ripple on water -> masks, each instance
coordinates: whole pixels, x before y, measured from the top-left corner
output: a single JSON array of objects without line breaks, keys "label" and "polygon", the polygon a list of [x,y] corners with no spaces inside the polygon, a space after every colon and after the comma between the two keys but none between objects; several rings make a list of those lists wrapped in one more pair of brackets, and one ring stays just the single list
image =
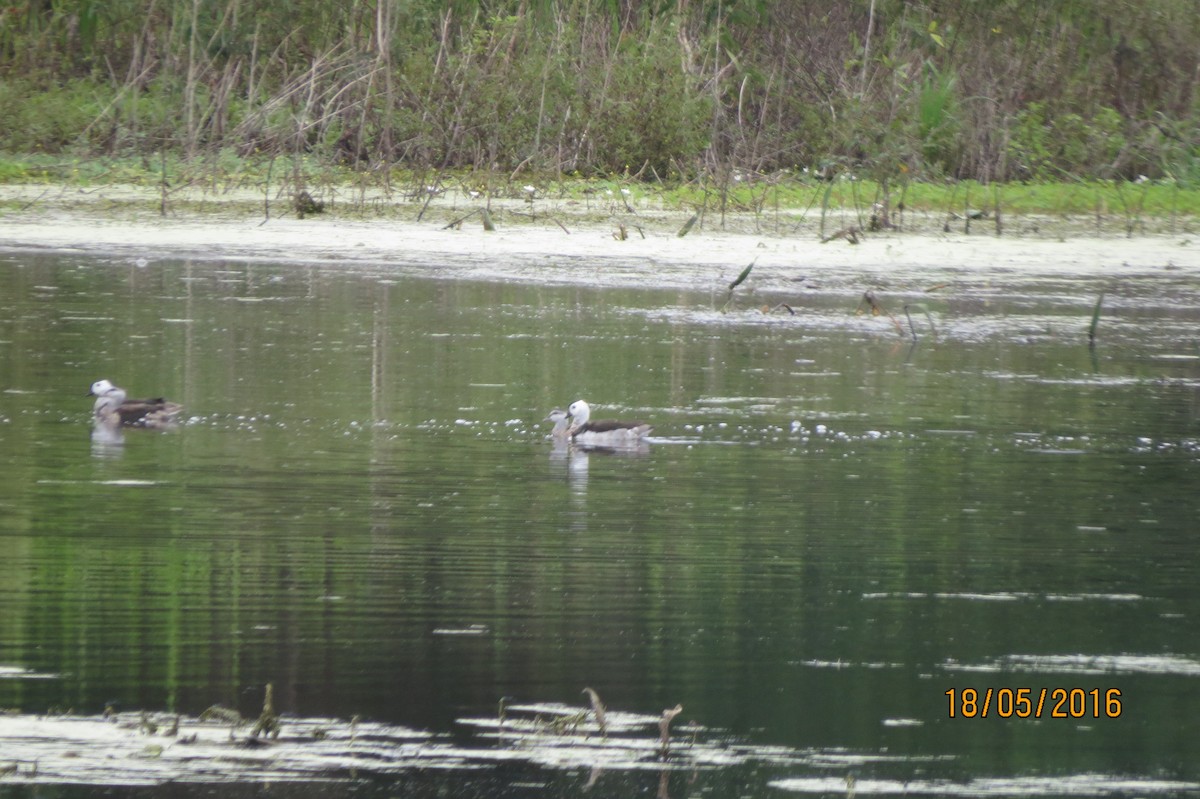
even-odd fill
[{"label": "ripple on water", "polygon": [[1179,781],[1131,778],[1119,775],[1090,773],[1073,775],[1055,775],[1043,777],[978,778],[967,781],[866,779],[856,780],[850,786],[846,778],[821,776],[775,780],[768,783],[773,787],[790,792],[844,795],[913,795],[979,797],[1010,796],[1138,796],[1195,791],[1200,788],[1200,783]]},{"label": "ripple on water", "polygon": [[924,599],[982,601],[1052,601],[1073,602],[1092,601],[1115,602],[1136,602],[1146,598],[1138,594],[1098,593],[1056,594],[1045,594],[1034,592],[1003,592],[975,592],[878,592],[864,593],[862,598],[871,600],[886,599]]},{"label": "ripple on water", "polygon": [[946,671],[983,673],[1000,672],[1030,672],[1084,675],[1144,674],[1195,677],[1200,675],[1200,661],[1186,656],[1174,654],[1128,654],[1106,655],[1073,654],[1061,655],[1042,655],[1010,654],[986,662],[970,664],[949,660],[941,665]]},{"label": "ripple on water", "polygon": [[35,680],[58,679],[60,675],[51,673],[36,672],[22,667],[0,665],[0,680]]}]

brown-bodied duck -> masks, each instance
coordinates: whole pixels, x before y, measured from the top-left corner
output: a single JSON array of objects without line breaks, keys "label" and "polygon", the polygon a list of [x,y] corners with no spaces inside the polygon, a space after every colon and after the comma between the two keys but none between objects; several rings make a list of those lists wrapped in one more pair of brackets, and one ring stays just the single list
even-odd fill
[{"label": "brown-bodied duck", "polygon": [[169,402],[162,398],[139,400],[128,400],[125,390],[113,385],[108,379],[101,379],[93,383],[87,396],[96,396],[93,410],[94,418],[97,423],[115,427],[123,426],[162,429],[173,425],[182,408],[180,404]]},{"label": "brown-bodied duck", "polygon": [[570,418],[567,412],[555,407],[548,415],[544,421],[550,421],[555,424],[551,431],[551,438],[557,441],[564,441],[568,439],[568,427],[570,422]]},{"label": "brown-bodied duck", "polygon": [[571,420],[571,424],[567,429],[567,435],[574,441],[580,444],[604,447],[613,446],[629,446],[638,443],[647,436],[652,429],[651,425],[638,421],[600,420],[592,421],[590,417],[591,411],[590,406],[583,400],[578,400],[570,404],[567,413]]}]

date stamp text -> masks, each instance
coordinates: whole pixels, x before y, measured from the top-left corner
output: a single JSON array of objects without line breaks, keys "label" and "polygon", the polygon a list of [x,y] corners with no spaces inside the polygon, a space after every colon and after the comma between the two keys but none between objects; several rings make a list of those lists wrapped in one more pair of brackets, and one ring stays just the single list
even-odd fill
[{"label": "date stamp text", "polygon": [[1080,688],[989,688],[956,688],[945,691],[949,704],[949,719],[970,719],[987,717],[1049,719],[1119,718],[1123,711],[1120,689]]}]

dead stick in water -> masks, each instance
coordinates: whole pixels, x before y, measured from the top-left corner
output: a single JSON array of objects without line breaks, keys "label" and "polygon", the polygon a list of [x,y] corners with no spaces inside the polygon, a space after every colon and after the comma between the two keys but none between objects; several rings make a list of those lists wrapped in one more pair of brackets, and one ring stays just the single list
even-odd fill
[{"label": "dead stick in water", "polygon": [[278,738],[281,729],[278,715],[275,710],[273,703],[273,684],[268,682],[266,686],[262,712],[255,726],[250,733],[250,738],[257,738],[260,734],[265,735],[269,734],[272,739]]},{"label": "dead stick in water", "polygon": [[603,737],[607,737],[607,728],[605,712],[606,709],[597,692],[589,687],[585,687],[582,692],[588,695],[600,732]]},{"label": "dead stick in water", "polygon": [[659,722],[660,732],[660,755],[665,758],[669,754],[670,740],[670,725],[673,719],[683,711],[682,704],[678,704],[673,708],[665,709]]},{"label": "dead stick in water", "polygon": [[458,227],[468,219],[477,214],[481,213],[485,209],[475,209],[443,226],[441,229],[445,230]]},{"label": "dead stick in water", "polygon": [[1096,334],[1097,328],[1101,313],[1101,309],[1105,292],[1101,290],[1094,307],[1088,332],[1089,347],[1095,347]]}]

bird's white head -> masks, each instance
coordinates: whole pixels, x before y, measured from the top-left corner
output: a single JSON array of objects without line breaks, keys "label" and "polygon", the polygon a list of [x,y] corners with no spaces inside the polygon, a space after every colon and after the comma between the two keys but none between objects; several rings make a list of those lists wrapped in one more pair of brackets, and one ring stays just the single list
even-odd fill
[{"label": "bird's white head", "polygon": [[102,379],[93,383],[89,392],[89,396],[103,397],[113,392],[116,388],[108,379]]},{"label": "bird's white head", "polygon": [[590,417],[590,407],[584,400],[577,400],[569,405],[567,413],[571,418],[573,422],[573,426],[581,426],[587,423]]},{"label": "bird's white head", "polygon": [[126,392],[122,389],[115,386],[105,378],[92,384],[89,395],[97,397],[92,410],[98,418],[108,418],[117,411],[126,398]]}]

